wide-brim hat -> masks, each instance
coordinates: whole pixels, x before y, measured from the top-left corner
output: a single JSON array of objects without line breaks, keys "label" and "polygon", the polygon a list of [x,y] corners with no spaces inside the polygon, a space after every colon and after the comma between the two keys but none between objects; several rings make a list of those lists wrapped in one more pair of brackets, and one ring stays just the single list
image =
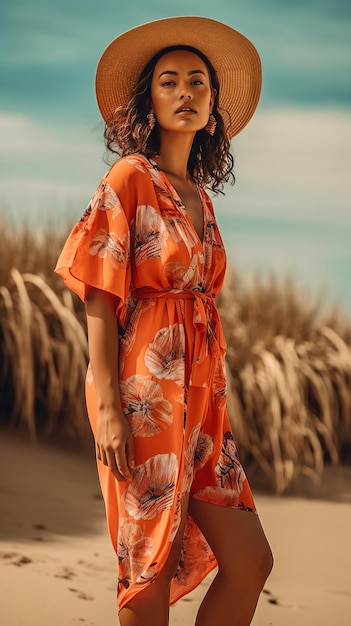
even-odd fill
[{"label": "wide-brim hat", "polygon": [[113,40],[106,48],[99,61],[96,74],[96,95],[99,108],[105,122],[109,124],[117,107],[126,105],[143,69],[152,58],[163,49],[175,45],[186,45],[196,48],[208,58],[216,70],[220,85],[219,106],[229,137],[235,136],[244,128],[251,118],[257,106],[261,89],[262,77],[260,57],[255,47],[245,36],[227,25],[208,18],[190,16],[161,19],[141,25],[125,32]]}]

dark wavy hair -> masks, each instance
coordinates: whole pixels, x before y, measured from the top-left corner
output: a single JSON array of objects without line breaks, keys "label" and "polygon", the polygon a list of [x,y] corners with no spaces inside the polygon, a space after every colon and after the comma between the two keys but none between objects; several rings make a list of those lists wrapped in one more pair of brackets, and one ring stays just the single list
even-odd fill
[{"label": "dark wavy hair", "polygon": [[[158,155],[159,146],[159,134],[157,122],[152,132],[150,130],[147,116],[151,107],[151,85],[154,69],[157,62],[164,54],[177,50],[186,50],[194,53],[204,61],[209,71],[211,87],[215,92],[214,104],[212,113],[217,123],[213,137],[204,128],[196,132],[188,160],[188,171],[195,181],[201,185],[209,187],[212,191],[222,193],[223,183],[229,181],[234,185],[235,179],[233,172],[234,160],[230,150],[230,142],[218,104],[220,87],[218,78],[215,69],[203,53],[190,46],[171,46],[160,51],[145,67],[132,91],[129,99],[125,106],[116,108],[111,120],[105,127],[104,135],[107,150],[122,157],[136,153],[142,153],[148,156]],[[229,115],[228,111],[221,110],[223,114]]]}]

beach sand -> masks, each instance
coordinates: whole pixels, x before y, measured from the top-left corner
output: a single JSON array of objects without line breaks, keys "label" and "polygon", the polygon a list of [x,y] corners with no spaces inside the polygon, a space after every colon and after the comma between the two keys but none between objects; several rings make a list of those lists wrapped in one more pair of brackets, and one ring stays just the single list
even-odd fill
[{"label": "beach sand", "polygon": [[[1,581],[0,626],[118,626],[115,595],[116,575],[116,560],[108,536],[93,456],[44,445],[34,445],[0,430],[0,577]],[[320,488],[305,484],[302,494],[282,498],[256,493],[256,500],[264,527],[275,555],[275,566],[263,592],[252,626],[348,626],[351,622],[351,493],[350,468],[339,468],[326,472]],[[171,609],[171,626],[193,626],[198,605],[210,582],[210,576],[201,586]]]}]

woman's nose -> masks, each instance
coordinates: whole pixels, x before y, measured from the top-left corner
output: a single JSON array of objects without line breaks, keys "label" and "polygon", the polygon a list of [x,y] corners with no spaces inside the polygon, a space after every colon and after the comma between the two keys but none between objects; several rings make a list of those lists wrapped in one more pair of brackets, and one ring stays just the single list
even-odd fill
[{"label": "woman's nose", "polygon": [[182,87],[181,85],[180,94],[180,98],[183,99],[190,99],[192,98],[191,89],[189,89],[189,86],[185,84],[184,83]]}]

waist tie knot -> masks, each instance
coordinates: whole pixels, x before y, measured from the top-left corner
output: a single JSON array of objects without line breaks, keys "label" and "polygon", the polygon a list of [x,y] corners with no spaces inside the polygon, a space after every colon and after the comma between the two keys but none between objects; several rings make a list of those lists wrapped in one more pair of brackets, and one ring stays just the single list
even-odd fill
[{"label": "waist tie knot", "polygon": [[212,294],[195,290],[181,290],[171,289],[157,290],[150,288],[135,289],[132,293],[132,298],[139,299],[160,299],[193,300],[193,309],[192,320],[195,333],[193,359],[191,367],[189,385],[197,387],[201,387],[206,385],[211,367],[210,363],[205,366],[205,360],[208,355],[215,356],[224,355],[226,350],[226,344],[221,323],[216,305]]}]

